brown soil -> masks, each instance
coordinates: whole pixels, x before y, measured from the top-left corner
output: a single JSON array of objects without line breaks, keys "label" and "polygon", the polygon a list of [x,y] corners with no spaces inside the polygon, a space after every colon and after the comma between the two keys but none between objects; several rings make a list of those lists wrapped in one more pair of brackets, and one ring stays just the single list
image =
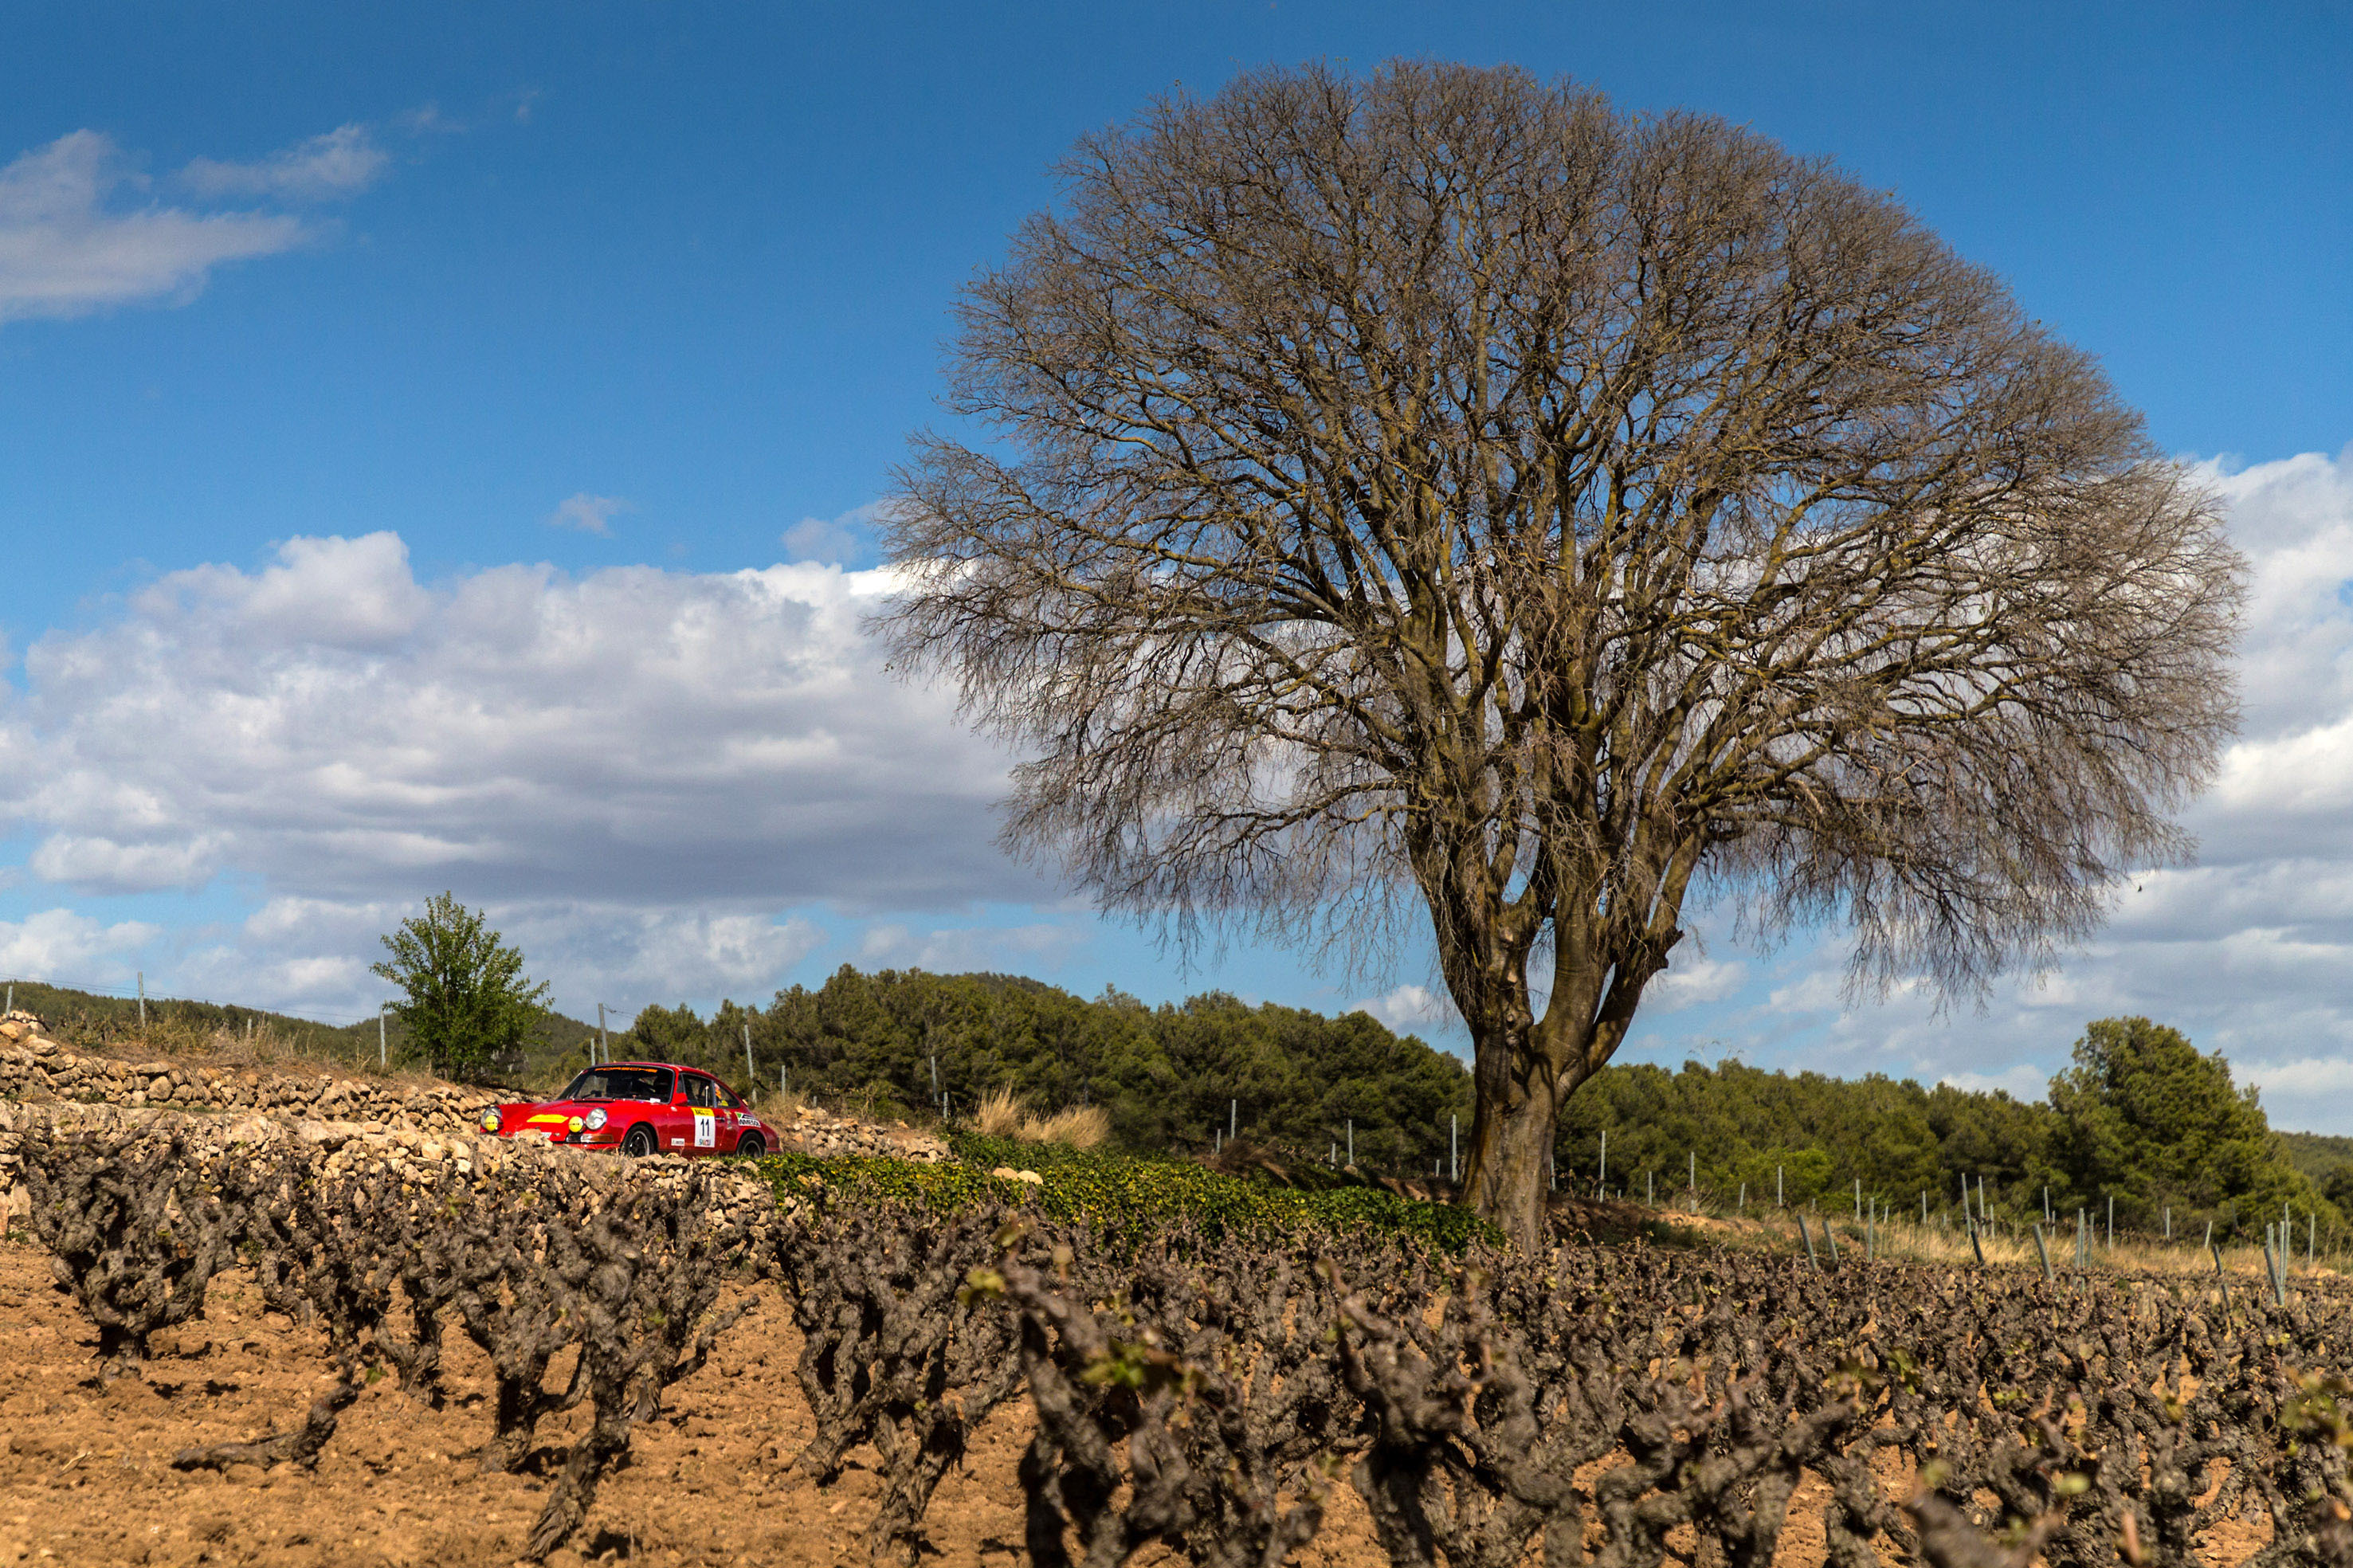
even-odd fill
[{"label": "brown soil", "polygon": [[[457,1394],[438,1412],[378,1382],[349,1409],[315,1469],[233,1468],[227,1476],[173,1471],[169,1457],[187,1446],[249,1437],[295,1423],[330,1375],[317,1335],[262,1311],[254,1290],[233,1275],[216,1285],[204,1324],[159,1336],[145,1373],[102,1385],[95,1374],[95,1335],[69,1297],[52,1285],[45,1253],[14,1237],[0,1246],[0,1565],[36,1564],[503,1565],[513,1563],[580,1417],[559,1417],[542,1426],[535,1474],[482,1475],[476,1458],[488,1433],[486,1368],[470,1343],[452,1336],[448,1383]],[[605,1481],[583,1531],[549,1561],[670,1564],[862,1563],[877,1478],[856,1461],[837,1485],[820,1490],[788,1466],[813,1429],[792,1371],[800,1344],[774,1285],[767,1285],[702,1373],[672,1389],[666,1416],[637,1431],[630,1463]],[[1000,1410],[935,1496],[926,1523],[943,1568],[1021,1563],[1021,1517],[1014,1468],[1030,1430],[1028,1408],[1018,1400]],[[1296,1560],[1305,1568],[1382,1568],[1362,1503],[1342,1486],[1318,1539]],[[1824,1559],[1821,1511],[1828,1490],[1809,1476],[1798,1493],[1774,1568],[1816,1568]],[[2262,1544],[2259,1530],[2242,1527],[2212,1543],[2211,1562],[2235,1563]],[[1173,1560],[1156,1552],[1136,1561],[1162,1568]]]}]

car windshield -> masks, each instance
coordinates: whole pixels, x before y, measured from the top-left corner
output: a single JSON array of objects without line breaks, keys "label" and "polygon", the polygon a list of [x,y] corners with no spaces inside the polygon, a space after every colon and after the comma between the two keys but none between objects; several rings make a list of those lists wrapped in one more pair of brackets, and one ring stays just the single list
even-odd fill
[{"label": "car windshield", "polygon": [[579,1074],[557,1099],[570,1101],[628,1100],[666,1103],[670,1099],[672,1073],[666,1069],[645,1068],[595,1068]]}]

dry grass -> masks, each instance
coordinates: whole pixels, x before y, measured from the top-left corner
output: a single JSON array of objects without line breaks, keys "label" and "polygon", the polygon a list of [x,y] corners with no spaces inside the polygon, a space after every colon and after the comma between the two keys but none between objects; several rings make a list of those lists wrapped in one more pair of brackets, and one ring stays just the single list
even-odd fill
[{"label": "dry grass", "polygon": [[[2101,1270],[2211,1277],[2216,1271],[2216,1258],[2195,1237],[2168,1244],[2151,1238],[2135,1237],[2107,1247],[2095,1237],[2088,1254],[2089,1266]],[[1880,1258],[1948,1266],[1974,1266],[1978,1256],[1967,1230],[1901,1220],[1876,1226],[1871,1247]],[[2017,1233],[1989,1228],[1978,1235],[1986,1265],[2041,1268],[2042,1262],[2031,1227]],[[1794,1219],[1782,1214],[1756,1216],[1754,1213],[1741,1221],[1716,1220],[1757,1234],[1776,1246],[1804,1250]],[[2221,1268],[2229,1275],[2261,1279],[2266,1271],[2261,1242],[2222,1247]],[[1833,1223],[1841,1254],[1865,1249],[1864,1229],[1851,1219],[1817,1215],[1809,1218],[1816,1247],[1826,1250],[1824,1225]],[[2074,1230],[2072,1222],[2044,1233],[2050,1266],[2056,1274],[2075,1270]],[[2289,1259],[2291,1275],[2311,1271],[2301,1245]],[[2316,1260],[2322,1273],[2343,1268],[2343,1258],[2326,1253]],[[1662,1211],[1663,1218],[1679,1217],[1672,1211]]]},{"label": "dry grass", "polygon": [[1108,1140],[1112,1129],[1108,1112],[1099,1106],[1072,1107],[1043,1117],[1030,1111],[1021,1097],[1001,1087],[984,1097],[975,1111],[974,1127],[983,1136],[1063,1145],[1082,1150],[1096,1148]]},{"label": "dry grass", "polygon": [[1027,1109],[1024,1100],[1008,1089],[1001,1088],[991,1091],[982,1099],[976,1110],[974,1121],[976,1131],[983,1136],[994,1138],[1012,1138],[1018,1136]]},{"label": "dry grass", "polygon": [[101,1033],[69,1022],[52,1026],[52,1037],[77,1052],[124,1060],[159,1058],[217,1070],[256,1069],[266,1072],[309,1069],[415,1086],[430,1086],[443,1081],[426,1072],[403,1067],[379,1068],[373,1041],[355,1047],[350,1038],[323,1030],[288,1028],[270,1019],[257,1020],[247,1028],[209,1026],[157,1017],[145,1026]]},{"label": "dry grass", "polygon": [[745,1097],[748,1105],[765,1118],[780,1124],[788,1124],[797,1120],[806,1103],[801,1094],[767,1088]]},{"label": "dry grass", "polygon": [[1100,1106],[1071,1107],[1045,1117],[1024,1117],[1017,1135],[1024,1141],[1064,1145],[1080,1150],[1094,1149],[1110,1138],[1111,1121],[1107,1111]]}]

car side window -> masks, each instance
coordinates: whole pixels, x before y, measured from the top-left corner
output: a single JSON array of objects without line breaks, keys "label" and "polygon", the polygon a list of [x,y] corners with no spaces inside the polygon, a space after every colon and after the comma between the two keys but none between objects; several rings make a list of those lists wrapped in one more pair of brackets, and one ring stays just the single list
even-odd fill
[{"label": "car side window", "polygon": [[716,1086],[721,1108],[739,1110],[744,1109],[744,1102],[739,1098],[726,1085],[723,1083]]},{"label": "car side window", "polygon": [[689,1074],[686,1078],[686,1092],[690,1106],[711,1109],[717,1109],[717,1086],[714,1080],[697,1074]]}]

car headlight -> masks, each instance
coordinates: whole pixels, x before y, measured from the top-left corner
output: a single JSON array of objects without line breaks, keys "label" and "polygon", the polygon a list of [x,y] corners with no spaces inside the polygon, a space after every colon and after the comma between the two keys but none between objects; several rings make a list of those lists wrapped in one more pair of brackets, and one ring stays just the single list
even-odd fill
[{"label": "car headlight", "polygon": [[494,1107],[484,1110],[480,1116],[480,1124],[485,1131],[498,1132],[501,1123],[501,1116],[499,1110]]},{"label": "car headlight", "polygon": [[585,1119],[586,1127],[592,1131],[598,1131],[604,1128],[607,1121],[607,1111],[600,1108],[596,1108],[587,1112]]}]

